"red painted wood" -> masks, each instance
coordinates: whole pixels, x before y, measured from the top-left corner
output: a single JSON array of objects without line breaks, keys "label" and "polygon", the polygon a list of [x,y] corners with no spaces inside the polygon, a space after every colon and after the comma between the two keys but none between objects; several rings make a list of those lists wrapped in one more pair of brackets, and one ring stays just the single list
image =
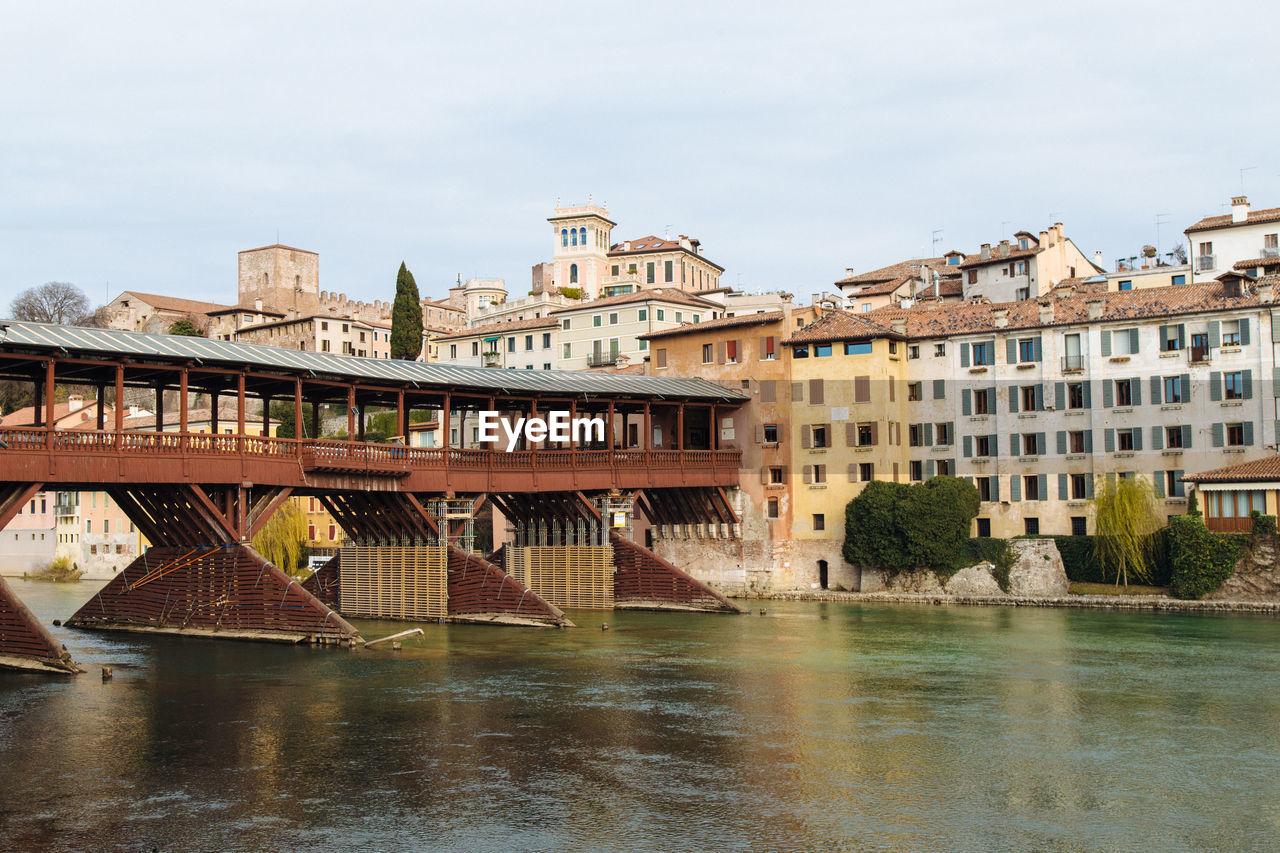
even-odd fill
[{"label": "red painted wood", "polygon": [[699,581],[647,549],[613,532],[611,536],[616,570],[614,599],[616,604],[633,603],[666,603],[710,611],[741,612],[741,609],[707,584]]},{"label": "red painted wood", "polygon": [[7,656],[71,673],[80,671],[65,649],[35,617],[17,597],[4,579],[0,577],[0,656]]}]

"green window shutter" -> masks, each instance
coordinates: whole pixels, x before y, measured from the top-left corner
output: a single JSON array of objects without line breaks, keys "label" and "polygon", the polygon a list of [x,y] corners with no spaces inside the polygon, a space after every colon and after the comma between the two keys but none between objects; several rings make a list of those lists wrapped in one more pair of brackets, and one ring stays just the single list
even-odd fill
[{"label": "green window shutter", "polygon": [[1084,408],[1092,408],[1092,399],[1091,395],[1092,381],[1084,381],[1083,386]]},{"label": "green window shutter", "polygon": [[1132,404],[1135,406],[1142,405],[1141,383],[1140,378],[1136,378],[1129,379]]},{"label": "green window shutter", "polygon": [[1044,501],[1048,500],[1047,487],[1047,474],[1037,474],[1038,496],[1038,500]]},{"label": "green window shutter", "polygon": [[1086,476],[1086,497],[1091,499],[1094,495],[1094,478],[1091,476]]},{"label": "green window shutter", "polygon": [[1007,339],[1007,364],[1016,364],[1018,360],[1018,341],[1014,338],[1011,337]]},{"label": "green window shutter", "polygon": [[1159,347],[1162,352],[1165,346],[1166,341],[1173,337],[1172,332],[1174,327],[1170,326],[1159,326]]},{"label": "green window shutter", "polygon": [[924,443],[925,446],[933,446],[933,423],[923,423]]},{"label": "green window shutter", "polygon": [[1130,353],[1135,354],[1139,352],[1139,329],[1135,327],[1129,330]]},{"label": "green window shutter", "polygon": [[1224,446],[1224,423],[1214,423],[1212,426],[1212,447],[1219,448]]},{"label": "green window shutter", "polygon": [[995,340],[994,338],[987,341],[986,352],[986,358],[984,363],[987,365],[995,365]]},{"label": "green window shutter", "polygon": [[963,456],[966,458],[972,458],[972,436],[966,434],[963,438]]},{"label": "green window shutter", "polygon": [[1021,499],[1021,478],[1017,475],[1010,475],[1010,500],[1013,502],[1019,502]]},{"label": "green window shutter", "polygon": [[1216,371],[1210,373],[1210,397],[1211,401],[1221,401],[1223,393],[1222,374]]},{"label": "green window shutter", "polygon": [[1273,396],[1280,397],[1280,366],[1273,368]]},{"label": "green window shutter", "polygon": [[947,422],[948,445],[954,445],[955,433],[955,422]]},{"label": "green window shutter", "polygon": [[1217,348],[1221,346],[1220,322],[1216,320],[1211,320],[1209,324],[1209,346],[1212,348]]},{"label": "green window shutter", "polygon": [[1093,430],[1086,430],[1084,434],[1084,442],[1085,452],[1089,454],[1093,453],[1093,445],[1092,440]]},{"label": "green window shutter", "polygon": [[1056,439],[1057,453],[1060,455],[1066,455],[1068,446],[1067,432],[1059,429],[1056,434]]},{"label": "green window shutter", "polygon": [[996,476],[989,477],[990,487],[990,493],[993,501],[1000,501],[999,478]]},{"label": "green window shutter", "polygon": [[932,478],[935,474],[935,460],[931,459],[927,459],[925,464],[926,474],[926,479]]},{"label": "green window shutter", "polygon": [[1045,455],[1047,451],[1047,440],[1046,442],[1047,435],[1044,431],[1036,434],[1037,438],[1037,455]]},{"label": "green window shutter", "polygon": [[962,343],[959,348],[960,349],[961,365],[963,367],[969,367],[970,365],[969,357],[970,345],[967,343]]},{"label": "green window shutter", "polygon": [[933,385],[933,400],[945,399],[946,389],[946,380],[942,379],[935,379]]},{"label": "green window shutter", "polygon": [[[1067,409],[1066,382],[1057,382],[1055,385],[1055,408],[1060,411]],[[1280,371],[1280,367],[1276,370]]]},{"label": "green window shutter", "polygon": [[1114,452],[1115,444],[1115,430],[1110,428],[1104,430],[1104,452],[1109,453]]},{"label": "green window shutter", "polygon": [[1183,403],[1191,403],[1191,390],[1190,373],[1182,374],[1180,378],[1179,389],[1181,393]]},{"label": "green window shutter", "polygon": [[1044,387],[1042,383],[1035,386],[1035,406],[1037,411],[1044,411]]},{"label": "green window shutter", "polygon": [[1114,384],[1113,380],[1102,380],[1103,384],[1103,403],[1104,407],[1109,408],[1113,407],[1114,399]]},{"label": "green window shutter", "polygon": [[1252,421],[1247,421],[1243,423],[1244,443],[1247,446],[1252,446],[1254,443],[1254,425]]},{"label": "green window shutter", "polygon": [[1036,362],[1039,362],[1043,360],[1042,351],[1042,336],[1036,336],[1033,340],[1033,357]]},{"label": "green window shutter", "polygon": [[1177,337],[1178,349],[1180,350],[1185,348],[1185,324],[1179,324],[1177,327]]},{"label": "green window shutter", "polygon": [[1009,386],[1009,413],[1017,413],[1019,410],[1018,406],[1019,400],[1018,401],[1019,389],[1017,386]]},{"label": "green window shutter", "polygon": [[1164,450],[1164,428],[1161,426],[1153,426],[1151,429],[1151,444],[1153,450]]},{"label": "green window shutter", "polygon": [[1192,429],[1190,425],[1184,425],[1181,427],[1182,433],[1182,444],[1184,449],[1190,449],[1192,446]]},{"label": "green window shutter", "polygon": [[1101,355],[1105,357],[1110,356],[1112,351],[1111,340],[1111,332],[1108,330],[1101,330]]},{"label": "green window shutter", "polygon": [[1021,438],[1019,434],[1012,434],[1009,436],[1010,442],[1010,448],[1009,452],[1010,456],[1019,456],[1022,449],[1020,445]]},{"label": "green window shutter", "polygon": [[1162,385],[1163,379],[1159,376],[1152,376],[1150,379],[1151,401],[1152,405],[1158,405],[1162,403]]},{"label": "green window shutter", "polygon": [[1155,471],[1153,474],[1154,490],[1156,498],[1164,498],[1165,496],[1164,471]]},{"label": "green window shutter", "polygon": [[972,394],[971,389],[966,388],[962,390],[962,415],[969,416],[972,414]]},{"label": "green window shutter", "polygon": [[1141,451],[1143,448],[1142,435],[1142,431],[1139,427],[1132,430],[1133,445],[1134,451]]},{"label": "green window shutter", "polygon": [[1241,318],[1239,321],[1239,337],[1241,346],[1250,346],[1250,323],[1248,318]]},{"label": "green window shutter", "polygon": [[[995,407],[998,401],[997,394],[997,386],[991,386],[988,390],[988,398],[991,402],[992,406]],[[995,414],[994,410],[991,414]]]},{"label": "green window shutter", "polygon": [[1175,482],[1175,497],[1185,497],[1185,483],[1181,481],[1185,472],[1181,469],[1174,470]]},{"label": "green window shutter", "polygon": [[1242,393],[1244,399],[1252,399],[1252,381],[1251,370],[1244,370],[1242,373]]},{"label": "green window shutter", "polygon": [[1058,473],[1058,498],[1060,501],[1064,501],[1068,500],[1069,494],[1069,486],[1068,488],[1069,479],[1068,475],[1064,473]]}]

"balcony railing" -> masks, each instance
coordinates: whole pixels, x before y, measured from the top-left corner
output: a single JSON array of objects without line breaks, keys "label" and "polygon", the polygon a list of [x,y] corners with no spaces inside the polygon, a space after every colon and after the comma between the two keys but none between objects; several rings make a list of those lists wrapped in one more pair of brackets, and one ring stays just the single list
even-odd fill
[{"label": "balcony railing", "polygon": [[1206,346],[1202,347],[1194,346],[1188,349],[1188,359],[1190,363],[1206,363],[1210,361],[1211,357],[1210,348]]},{"label": "balcony railing", "polygon": [[1201,255],[1197,257],[1197,271],[1207,271],[1215,269],[1215,265],[1216,255]]},{"label": "balcony railing", "polygon": [[619,353],[592,353],[587,360],[589,367],[603,367],[616,365],[619,357]]},{"label": "balcony railing", "polygon": [[1083,370],[1085,363],[1085,357],[1082,355],[1066,355],[1061,358],[1062,369],[1067,371],[1074,370]]},{"label": "balcony railing", "polygon": [[1280,258],[1280,247],[1264,247],[1261,251],[1260,258],[1269,259]]}]

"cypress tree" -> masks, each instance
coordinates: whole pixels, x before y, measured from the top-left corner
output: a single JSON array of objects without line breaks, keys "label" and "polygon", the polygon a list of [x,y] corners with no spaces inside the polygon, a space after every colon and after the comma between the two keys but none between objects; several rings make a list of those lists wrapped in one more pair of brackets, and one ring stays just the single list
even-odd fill
[{"label": "cypress tree", "polygon": [[393,306],[390,354],[393,359],[415,360],[420,353],[422,345],[423,323],[419,292],[413,276],[402,261],[397,277],[396,294]]}]

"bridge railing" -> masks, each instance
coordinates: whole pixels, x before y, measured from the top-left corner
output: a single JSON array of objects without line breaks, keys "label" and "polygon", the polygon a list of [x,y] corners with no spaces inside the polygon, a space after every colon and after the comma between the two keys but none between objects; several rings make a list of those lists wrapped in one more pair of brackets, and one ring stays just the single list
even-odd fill
[{"label": "bridge railing", "polygon": [[201,433],[151,432],[123,432],[88,430],[50,430],[40,427],[12,427],[0,429],[0,451],[53,451],[77,453],[119,453],[159,455],[242,456],[277,458],[303,457],[304,464],[313,467],[355,467],[409,471],[435,467],[465,470],[503,470],[634,469],[651,467],[736,469],[741,466],[741,450],[548,449],[511,451],[471,448],[418,448],[392,444]]}]

